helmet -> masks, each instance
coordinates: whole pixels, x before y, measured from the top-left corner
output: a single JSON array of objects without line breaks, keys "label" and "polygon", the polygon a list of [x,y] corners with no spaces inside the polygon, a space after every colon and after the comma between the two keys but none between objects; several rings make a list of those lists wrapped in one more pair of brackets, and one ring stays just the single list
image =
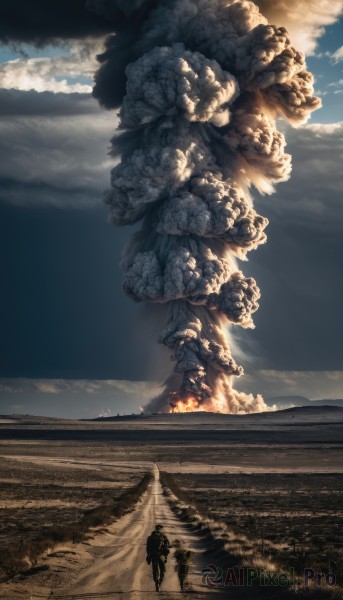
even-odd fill
[{"label": "helmet", "polygon": [[156,524],[155,527],[156,531],[157,530],[163,529],[163,525],[161,524]]}]

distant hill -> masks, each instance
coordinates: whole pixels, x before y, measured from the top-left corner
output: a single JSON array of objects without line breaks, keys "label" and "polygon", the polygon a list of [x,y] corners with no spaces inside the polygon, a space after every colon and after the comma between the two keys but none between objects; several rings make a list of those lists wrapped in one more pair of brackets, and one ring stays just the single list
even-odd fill
[{"label": "distant hill", "polygon": [[271,407],[274,406],[279,410],[296,407],[311,406],[334,406],[343,407],[343,399],[333,399],[313,400],[309,400],[308,398],[300,396],[279,396],[266,398],[265,399],[266,404]]},{"label": "distant hill", "polygon": [[305,397],[301,396],[277,396],[275,397],[264,398],[266,403],[269,407],[275,406],[279,410],[295,407],[310,405],[312,401]]},{"label": "distant hill", "polygon": [[221,424],[237,424],[247,422],[266,423],[287,421],[289,418],[310,421],[326,421],[337,417],[341,418],[343,415],[343,406],[332,406],[310,401],[307,405],[284,408],[276,410],[259,413],[239,414],[227,414],[203,411],[179,413],[147,414],[128,415],[108,417],[102,417],[88,420],[92,421],[112,422],[117,421],[136,421],[162,423],[170,425],[181,424],[197,425],[210,424],[216,425]]},{"label": "distant hill", "polygon": [[136,413],[112,416],[74,419],[50,417],[27,414],[6,414],[0,415],[0,424],[1,428],[7,425],[44,426],[54,422],[67,425],[72,422],[83,422],[92,421],[107,422],[148,421],[156,419],[159,421],[165,419],[170,423],[178,421],[187,421],[191,418],[194,421],[201,423],[208,420],[215,422],[221,423],[224,418],[235,421],[264,418],[265,416],[269,420],[277,417],[284,418],[289,414],[302,416],[319,415],[322,409],[323,416],[329,416],[336,409],[340,414],[343,409],[343,399],[325,399],[312,401],[305,397],[301,396],[278,396],[274,397],[265,398],[267,406],[275,408],[272,412],[256,413],[243,415],[231,414],[225,415],[218,413],[207,412],[158,414],[140,413]]},{"label": "distant hill", "polygon": [[263,414],[276,415],[280,415],[294,414],[299,416],[302,414],[309,414],[328,415],[334,413],[343,414],[343,406],[339,406],[325,405],[320,404],[318,405],[313,402],[311,405],[293,407],[269,413],[265,413]]},{"label": "distant hill", "polygon": [[343,399],[325,399],[323,400],[318,400],[312,401],[315,403],[319,405],[332,406],[336,406],[343,407]]}]

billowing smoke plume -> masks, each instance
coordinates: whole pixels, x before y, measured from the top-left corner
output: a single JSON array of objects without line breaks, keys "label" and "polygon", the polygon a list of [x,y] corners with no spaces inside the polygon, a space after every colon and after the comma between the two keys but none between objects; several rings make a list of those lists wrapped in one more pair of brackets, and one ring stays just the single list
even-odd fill
[{"label": "billowing smoke plume", "polygon": [[259,7],[263,15],[271,22],[278,26],[283,26],[287,28],[296,47],[304,53],[311,53],[315,50],[317,39],[324,33],[325,27],[334,23],[343,12],[343,5],[342,0],[286,0],[256,0],[255,2]]},{"label": "billowing smoke plume", "polygon": [[164,304],[166,322],[158,340],[171,351],[175,369],[168,379],[164,393],[149,404],[152,410],[220,410],[226,412],[246,412],[264,410],[263,398],[236,392],[232,386],[232,376],[239,376],[244,372],[231,355],[227,332],[228,323],[253,328],[252,314],[257,310],[260,293],[254,279],[245,277],[237,266],[237,259],[245,259],[248,252],[266,241],[267,220],[255,211],[249,189],[253,185],[262,193],[272,193],[276,183],[288,180],[291,170],[291,157],[285,153],[285,137],[276,129],[275,120],[281,117],[295,124],[303,123],[321,103],[313,94],[313,77],[306,70],[304,56],[293,48],[286,28],[268,23],[256,4],[247,0],[139,0],[129,3],[118,0],[87,0],[88,8],[112,19],[117,34],[109,39],[96,80],[94,94],[106,108],[120,107],[120,127],[124,132],[113,139],[113,153],[122,159],[112,171],[111,188],[106,195],[112,222],[117,225],[131,224],[143,219],[143,225],[126,247],[122,263],[125,292],[136,301]]}]

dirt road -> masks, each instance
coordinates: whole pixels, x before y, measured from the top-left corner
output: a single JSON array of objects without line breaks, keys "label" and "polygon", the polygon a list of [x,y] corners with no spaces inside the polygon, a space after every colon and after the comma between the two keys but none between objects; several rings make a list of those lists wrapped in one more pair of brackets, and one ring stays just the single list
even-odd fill
[{"label": "dirt road", "polygon": [[189,575],[189,591],[193,590],[191,596],[194,600],[203,600],[209,596],[218,598],[222,595],[215,590],[210,590],[201,582],[201,569],[208,564],[208,556],[201,536],[192,531],[173,514],[162,491],[158,468],[154,465],[154,479],[148,490],[135,510],[124,517],[116,524],[112,541],[106,546],[95,548],[96,553],[93,563],[80,572],[70,587],[55,589],[51,597],[55,600],[110,598],[120,598],[124,600],[147,600],[151,594],[172,600],[189,595],[181,592],[177,575],[174,568],[175,563],[171,553],[168,560],[166,577],[159,593],[155,592],[154,583],[152,579],[151,567],[146,564],[145,541],[157,522],[164,523],[164,532],[172,543],[174,539],[182,539],[187,547],[194,553]]},{"label": "dirt road", "polygon": [[[148,489],[132,511],[111,525],[101,529],[76,546],[59,547],[45,557],[43,564],[38,566],[36,572],[25,576],[15,578],[2,586],[0,597],[9,600],[112,600],[150,600],[156,598],[168,600],[180,600],[187,597],[198,600],[290,600],[290,595],[276,587],[270,588],[256,586],[209,588],[202,580],[202,569],[209,565],[222,566],[225,578],[226,569],[234,565],[234,561],[229,564],[228,559],[216,553],[206,537],[202,532],[181,521],[172,511],[162,491],[158,467],[154,465],[154,478]],[[166,575],[160,591],[156,593],[152,575],[152,567],[146,564],[146,540],[157,522],[163,522],[165,532],[171,544],[177,539],[181,540],[186,548],[192,551],[192,556],[186,589],[181,593],[172,551],[168,559]]]}]

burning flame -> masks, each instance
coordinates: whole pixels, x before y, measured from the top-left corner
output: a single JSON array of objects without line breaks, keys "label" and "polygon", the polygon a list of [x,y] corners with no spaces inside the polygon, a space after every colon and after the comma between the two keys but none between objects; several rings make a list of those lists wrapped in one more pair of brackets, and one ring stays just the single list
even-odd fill
[{"label": "burning flame", "polygon": [[204,410],[203,406],[194,396],[181,397],[177,392],[173,392],[168,395],[170,399],[169,404],[171,408],[170,408],[169,412],[172,413],[195,412]]},{"label": "burning flame", "polygon": [[199,412],[207,411],[224,413],[228,412],[225,400],[225,396],[219,395],[215,397],[208,398],[206,401],[191,395],[181,394],[177,392],[170,392],[168,404],[170,406],[169,413]]}]

